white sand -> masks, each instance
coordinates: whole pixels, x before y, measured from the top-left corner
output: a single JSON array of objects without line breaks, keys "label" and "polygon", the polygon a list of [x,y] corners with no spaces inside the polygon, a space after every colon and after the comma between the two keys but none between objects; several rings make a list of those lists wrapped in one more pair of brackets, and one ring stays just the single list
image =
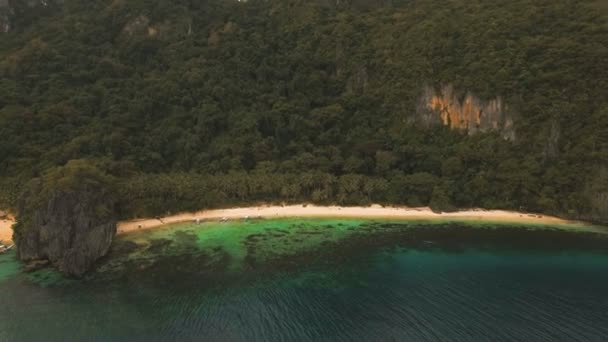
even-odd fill
[{"label": "white sand", "polygon": [[125,221],[118,223],[118,234],[144,229],[148,229],[176,223],[211,220],[232,219],[241,219],[246,217],[279,218],[287,217],[350,218],[424,219],[452,219],[474,221],[514,222],[527,223],[546,223],[561,224],[574,222],[554,217],[542,215],[498,210],[486,210],[478,209],[466,210],[450,213],[436,213],[427,207],[418,208],[396,207],[384,207],[377,205],[366,207],[349,207],[302,205],[292,205],[288,206],[264,206],[200,211],[193,213],[185,213],[154,219],[144,219]]},{"label": "white sand", "polygon": [[[153,228],[176,223],[226,219],[241,219],[247,217],[278,218],[291,217],[314,218],[374,218],[423,220],[428,219],[450,219],[474,221],[563,224],[576,222],[549,216],[500,210],[490,210],[476,209],[466,210],[450,213],[435,213],[427,207],[416,208],[400,207],[384,207],[377,205],[366,207],[348,207],[304,205],[291,205],[287,206],[259,206],[227,209],[207,210],[191,213],[185,213],[159,218],[152,218],[124,221],[118,223],[118,235],[134,231]],[[15,220],[10,216],[8,220],[0,220],[0,239],[6,243],[12,240],[12,231],[11,227]]]}]

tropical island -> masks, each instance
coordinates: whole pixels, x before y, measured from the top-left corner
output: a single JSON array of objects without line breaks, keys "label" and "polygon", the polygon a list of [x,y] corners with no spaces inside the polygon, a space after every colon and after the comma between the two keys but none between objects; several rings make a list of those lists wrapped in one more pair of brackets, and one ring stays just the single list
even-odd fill
[{"label": "tropical island", "polygon": [[[370,1],[229,0],[189,1],[20,1],[0,0],[0,207],[16,214],[14,238],[21,260],[49,259],[67,274],[81,275],[108,250],[121,222],[140,217],[163,217],[173,213],[278,203],[344,207],[378,205],[411,208],[430,207],[429,212],[454,212],[463,207],[520,212],[605,224],[608,220],[608,45],[606,37],[608,10],[602,1],[545,1],[511,0],[499,6],[483,1]],[[513,213],[503,218],[526,218],[528,214]]]}]

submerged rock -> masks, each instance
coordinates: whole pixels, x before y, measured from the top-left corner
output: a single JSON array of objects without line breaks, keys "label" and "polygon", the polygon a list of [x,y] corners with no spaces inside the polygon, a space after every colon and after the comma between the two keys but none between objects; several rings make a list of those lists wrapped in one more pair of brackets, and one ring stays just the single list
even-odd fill
[{"label": "submerged rock", "polygon": [[82,276],[100,258],[107,254],[116,231],[115,200],[105,183],[104,176],[85,164],[69,163],[67,166],[31,183],[22,199],[18,214],[18,222],[15,228],[14,239],[17,246],[17,256],[23,261],[48,260],[64,274],[74,276]]}]

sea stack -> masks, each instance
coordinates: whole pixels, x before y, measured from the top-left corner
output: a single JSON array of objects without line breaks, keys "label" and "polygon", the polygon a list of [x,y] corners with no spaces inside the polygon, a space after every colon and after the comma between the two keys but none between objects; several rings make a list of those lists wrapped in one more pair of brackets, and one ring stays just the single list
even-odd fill
[{"label": "sea stack", "polygon": [[14,240],[17,245],[17,256],[23,261],[28,262],[48,260],[59,270],[66,275],[79,277],[88,271],[96,261],[107,253],[116,231],[115,198],[107,186],[107,177],[95,167],[89,165],[84,161],[71,161],[64,167],[58,168],[32,181],[23,195],[18,212],[18,222],[15,227]]}]

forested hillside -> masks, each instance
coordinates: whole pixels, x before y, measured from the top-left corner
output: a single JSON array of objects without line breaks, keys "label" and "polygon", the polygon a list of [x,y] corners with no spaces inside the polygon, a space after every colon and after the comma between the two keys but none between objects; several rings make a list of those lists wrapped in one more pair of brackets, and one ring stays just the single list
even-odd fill
[{"label": "forested hillside", "polygon": [[[114,0],[0,1],[0,16],[6,32],[0,34],[0,207],[14,207],[25,183],[55,168],[89,164],[116,183],[121,217],[259,201],[311,201],[321,203],[360,204],[375,202],[416,206],[429,204],[440,210],[471,206],[537,211],[578,218],[608,221],[608,9],[597,1],[565,0],[350,0],[248,0]],[[500,123],[470,109],[467,115],[476,117],[454,124],[456,115],[442,113],[442,107],[425,106],[424,95],[430,92],[446,97],[445,89],[452,89],[462,108],[478,102],[495,111]]]}]

